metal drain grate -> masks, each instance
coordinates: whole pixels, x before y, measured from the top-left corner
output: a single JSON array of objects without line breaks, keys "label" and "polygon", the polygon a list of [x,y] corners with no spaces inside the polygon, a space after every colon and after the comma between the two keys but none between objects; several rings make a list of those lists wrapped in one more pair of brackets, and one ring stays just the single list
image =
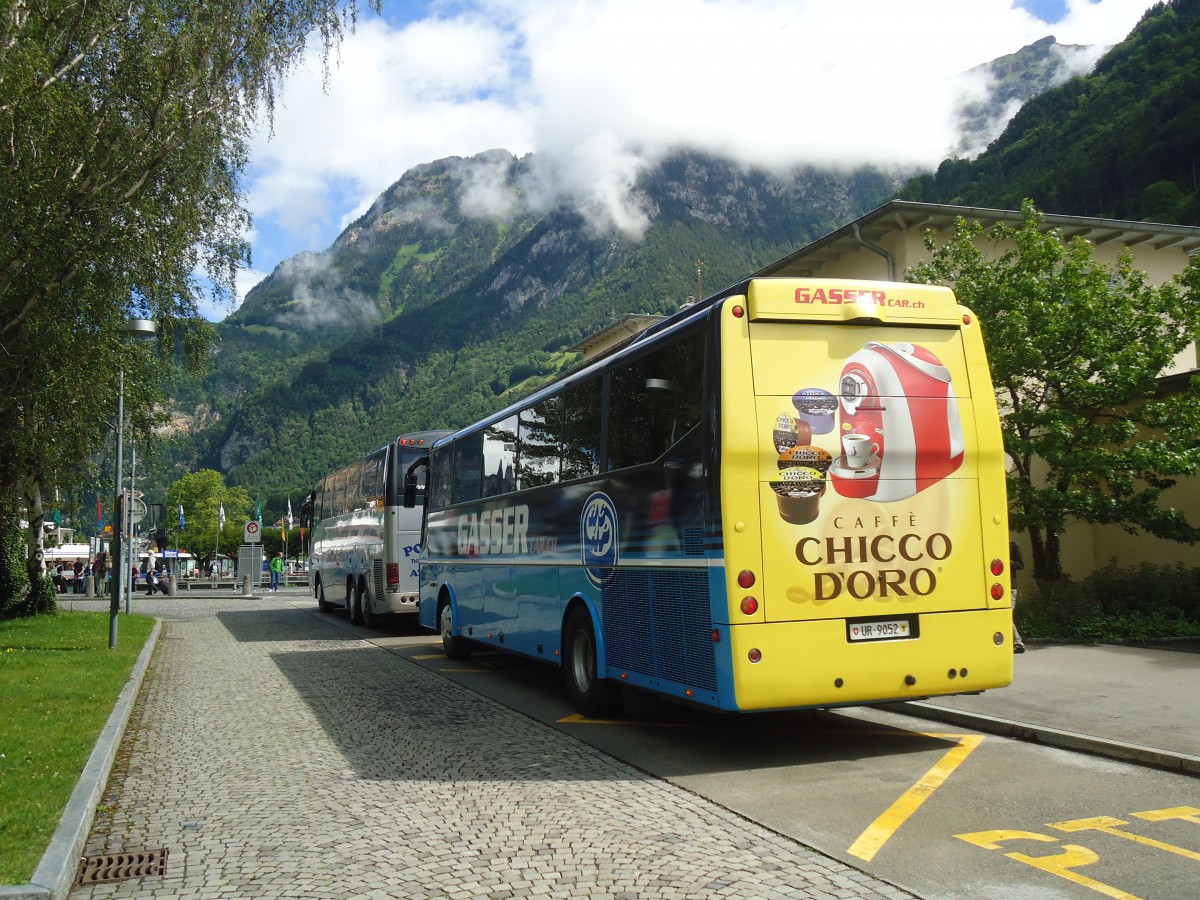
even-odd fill
[{"label": "metal drain grate", "polygon": [[126,880],[146,876],[165,875],[168,852],[166,848],[152,850],[101,855],[82,858],[76,885],[85,885]]}]

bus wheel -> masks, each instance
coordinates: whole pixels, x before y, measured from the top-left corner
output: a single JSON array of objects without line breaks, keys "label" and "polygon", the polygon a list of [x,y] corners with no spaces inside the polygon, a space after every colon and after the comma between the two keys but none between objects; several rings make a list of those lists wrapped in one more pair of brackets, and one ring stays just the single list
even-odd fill
[{"label": "bus wheel", "polygon": [[591,717],[620,711],[622,698],[620,686],[600,677],[597,669],[598,657],[594,626],[590,615],[585,607],[579,605],[570,614],[566,623],[563,667],[568,695],[572,704],[581,714]]},{"label": "bus wheel", "polygon": [[364,587],[357,592],[358,602],[358,606],[361,614],[362,624],[369,628],[379,628],[381,624],[380,617],[371,612],[370,600]]},{"label": "bus wheel", "polygon": [[326,600],[324,590],[323,583],[317,582],[317,600],[319,612],[328,613],[332,611],[334,606]]},{"label": "bus wheel", "polygon": [[348,581],[346,591],[346,604],[349,611],[349,617],[352,623],[359,625],[363,625],[363,612],[361,600],[361,595],[352,584]]},{"label": "bus wheel", "polygon": [[465,660],[471,655],[471,647],[468,641],[459,635],[454,634],[453,627],[453,616],[450,603],[446,601],[440,606],[438,618],[443,650],[447,658],[453,660]]}]

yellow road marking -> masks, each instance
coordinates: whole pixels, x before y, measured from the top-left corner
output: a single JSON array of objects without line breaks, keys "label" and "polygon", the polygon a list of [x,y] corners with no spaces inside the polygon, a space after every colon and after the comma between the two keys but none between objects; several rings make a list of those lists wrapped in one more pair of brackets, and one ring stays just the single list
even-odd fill
[{"label": "yellow road marking", "polygon": [[615,720],[609,719],[599,719],[586,717],[580,714],[573,714],[557,720],[556,724],[616,725],[635,725],[674,728],[689,728],[700,727],[695,723],[652,722],[638,719]]},{"label": "yellow road marking", "polygon": [[1139,843],[1194,860],[1200,861],[1200,853],[1136,834],[1120,830],[1121,826],[1128,825],[1128,822],[1112,817],[1102,816],[1054,823],[1048,823],[1050,827],[1070,833],[1093,830]]},{"label": "yellow road marking", "polygon": [[[1036,858],[1020,852],[1007,852],[1005,856],[1096,891],[1115,900],[1142,900],[1137,896],[1074,871],[1073,869],[1097,863],[1101,858],[1093,851],[1080,845],[1063,844],[1061,853]],[[1002,850],[1002,842],[1012,840],[1031,840],[1057,844],[1057,838],[1037,833],[1014,830],[994,830],[954,835],[959,839],[988,850]]]},{"label": "yellow road marking", "polygon": [[1131,815],[1150,821],[1158,822],[1176,819],[1200,824],[1200,809],[1193,807],[1176,807],[1165,809],[1131,813]]},{"label": "yellow road marking", "polygon": [[847,851],[851,854],[866,861],[871,861],[887,841],[907,820],[983,741],[983,735],[955,735],[936,733],[921,733],[928,737],[954,739],[958,744],[946,753],[924,776],[898,799],[863,832]]},{"label": "yellow road marking", "polygon": [[433,654],[423,654],[410,656],[409,659],[417,661],[423,661],[437,659],[446,659],[444,653],[435,653]]}]

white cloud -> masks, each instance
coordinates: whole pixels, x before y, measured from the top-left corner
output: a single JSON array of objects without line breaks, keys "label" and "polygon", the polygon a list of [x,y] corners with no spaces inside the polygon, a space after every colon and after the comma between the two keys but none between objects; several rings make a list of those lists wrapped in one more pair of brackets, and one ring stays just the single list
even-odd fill
[{"label": "white cloud", "polygon": [[[255,264],[267,268],[302,249],[322,249],[386,187],[414,165],[453,155],[468,156],[493,148],[539,155],[545,198],[571,201],[617,227],[636,229],[645,216],[627,190],[640,168],[674,148],[692,147],[762,166],[877,163],[934,166],[955,146],[954,114],[965,86],[961,72],[1053,33],[1060,43],[1109,45],[1126,37],[1151,0],[1070,0],[1066,18],[1050,26],[1006,0],[925,0],[911,5],[882,0],[836,3],[820,0],[465,0],[452,4],[432,4],[430,14],[395,29],[379,19],[367,19],[345,40],[325,94],[317,56],[287,80],[276,115],[273,140],[263,135],[254,148],[247,198],[256,223]],[[484,192],[481,178],[472,196],[481,211],[506,198]]]}]

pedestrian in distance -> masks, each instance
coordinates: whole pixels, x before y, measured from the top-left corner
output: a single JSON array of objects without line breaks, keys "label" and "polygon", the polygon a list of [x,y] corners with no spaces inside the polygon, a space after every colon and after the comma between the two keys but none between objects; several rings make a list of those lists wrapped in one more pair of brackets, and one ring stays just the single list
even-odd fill
[{"label": "pedestrian in distance", "polygon": [[157,589],[159,591],[165,595],[169,593],[169,589],[162,579],[162,571],[157,568],[146,573],[146,596],[153,596]]},{"label": "pedestrian in distance", "polygon": [[98,592],[103,588],[107,587],[106,583],[107,579],[108,568],[107,551],[101,551],[97,555],[93,565],[93,572],[95,576]]},{"label": "pedestrian in distance", "polygon": [[278,592],[280,585],[280,580],[284,567],[283,553],[279,552],[271,560],[269,565],[270,575],[270,590]]},{"label": "pedestrian in distance", "polygon": [[1023,561],[1019,545],[1014,541],[1010,541],[1010,566],[1012,586],[1011,590],[1012,606],[1014,611],[1013,630],[1013,652],[1017,654],[1025,653],[1025,645],[1016,625],[1015,618],[1015,608],[1017,600],[1017,584],[1016,573],[1023,569]]}]

